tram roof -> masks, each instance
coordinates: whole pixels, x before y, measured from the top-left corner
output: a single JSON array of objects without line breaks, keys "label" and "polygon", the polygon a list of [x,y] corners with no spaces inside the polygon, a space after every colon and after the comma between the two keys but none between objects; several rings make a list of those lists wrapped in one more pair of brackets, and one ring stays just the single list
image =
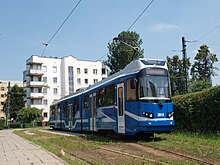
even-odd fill
[{"label": "tram roof", "polygon": [[52,104],[52,105],[57,103],[58,102],[62,100],[65,100],[70,98],[74,96],[77,96],[85,92],[86,91],[90,91],[96,88],[105,84],[106,83],[111,82],[111,81],[124,76],[139,72],[141,69],[149,67],[158,67],[162,68],[167,69],[166,61],[159,59],[149,59],[142,58],[134,60],[128,64],[125,68],[114,74],[94,84],[89,86],[86,88],[81,89],[78,91],[72,94],[66,96],[58,100],[53,103]]},{"label": "tram roof", "polygon": [[114,74],[110,76],[105,79],[87,87],[86,90],[90,90],[94,88],[95,87],[102,85],[105,83],[109,82],[115,79],[123,76],[132,74],[138,72],[142,69],[148,67],[160,67],[166,69],[167,69],[166,62],[166,61],[159,59],[149,59],[142,58],[134,60],[128,64],[125,68]]}]

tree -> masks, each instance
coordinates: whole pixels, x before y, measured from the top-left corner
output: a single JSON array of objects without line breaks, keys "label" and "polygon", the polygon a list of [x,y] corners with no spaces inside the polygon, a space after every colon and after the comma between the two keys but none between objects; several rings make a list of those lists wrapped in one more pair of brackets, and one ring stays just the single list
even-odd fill
[{"label": "tree", "polygon": [[[16,83],[10,90],[10,106],[9,110],[10,114],[10,119],[16,119],[18,111],[22,109],[25,105],[24,101],[25,93],[22,87],[19,87]],[[4,104],[3,110],[6,114],[7,110],[7,104],[9,100],[9,96],[7,96],[7,98]]]},{"label": "tree", "polygon": [[218,70],[218,68],[214,67],[214,63],[218,61],[216,54],[211,53],[208,46],[204,45],[202,45],[198,51],[194,59],[194,63],[192,66],[191,70],[192,80],[198,80],[208,82],[208,83],[211,88],[212,84],[211,76],[215,76],[216,75],[214,71],[214,70]]},{"label": "tree", "polygon": [[21,122],[22,124],[22,125],[26,123],[30,123],[40,121],[42,121],[43,118],[41,112],[42,114],[41,110],[40,110],[36,108],[32,108],[28,107],[29,108],[23,108],[18,112],[17,116],[17,120]]},{"label": "tree", "polygon": [[[115,73],[121,70],[122,69],[134,59],[140,58],[144,57],[143,52],[144,54],[144,50],[139,48],[142,43],[142,39],[140,39],[140,35],[135,32],[131,31],[123,31],[118,35],[117,39],[113,40],[112,42],[108,44],[109,53],[108,55],[108,59],[105,63],[111,70],[111,74]],[[134,48],[138,48],[139,49],[137,52],[137,49],[132,49]]]},{"label": "tree", "polygon": [[[180,60],[178,55],[174,55],[173,57],[167,57],[167,64],[169,72],[171,79],[171,88],[174,89],[174,84],[176,88],[176,90],[174,91],[172,91],[172,95],[177,94],[181,94],[185,93],[185,73],[183,67],[183,60]],[[186,61],[186,66],[187,70],[189,70],[190,64],[189,57]],[[188,78],[188,75],[187,76]]]},{"label": "tree", "polygon": [[207,81],[199,80],[190,80],[189,85],[189,92],[196,92],[201,91],[210,87],[210,85]]}]

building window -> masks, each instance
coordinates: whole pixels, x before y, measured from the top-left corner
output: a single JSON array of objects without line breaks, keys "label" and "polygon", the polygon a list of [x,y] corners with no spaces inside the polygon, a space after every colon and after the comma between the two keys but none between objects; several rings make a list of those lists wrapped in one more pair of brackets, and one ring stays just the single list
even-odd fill
[{"label": "building window", "polygon": [[98,82],[98,79],[93,79],[94,84]]},{"label": "building window", "polygon": [[84,74],[88,74],[88,69],[86,68],[84,68]]},{"label": "building window", "polygon": [[4,94],[1,94],[1,97],[4,98]]},{"label": "building window", "polygon": [[48,104],[47,99],[44,99],[43,101],[43,105],[47,105]]},{"label": "building window", "polygon": [[74,91],[74,81],[73,72],[73,68],[74,67],[70,66],[68,68],[68,73],[69,87],[69,94],[73,93]]},{"label": "building window", "polygon": [[43,72],[47,72],[47,66],[43,66],[42,68]]},{"label": "building window", "polygon": [[47,118],[47,112],[44,112],[43,114],[44,118]]},{"label": "building window", "polygon": [[37,100],[31,99],[31,105],[42,105],[42,100],[38,99],[40,100]]},{"label": "building window", "polygon": [[57,83],[57,77],[53,77],[53,83]]},{"label": "building window", "polygon": [[77,84],[81,84],[81,79],[79,78],[77,78]]},{"label": "building window", "polygon": [[77,68],[77,74],[80,74],[80,68]]},{"label": "building window", "polygon": [[85,84],[88,84],[88,79],[85,79]]},{"label": "building window", "polygon": [[57,88],[53,88],[53,93],[56,94],[58,93],[58,89]]},{"label": "building window", "polygon": [[47,94],[47,88],[43,88],[43,93],[46,94]]},{"label": "building window", "polygon": [[57,73],[57,66],[53,66],[53,73]]},{"label": "building window", "polygon": [[1,87],[1,91],[4,91],[4,87]]},{"label": "building window", "polygon": [[4,104],[4,102],[1,102],[2,107]]},{"label": "building window", "polygon": [[47,83],[47,77],[43,77],[43,82]]},{"label": "building window", "polygon": [[105,75],[106,73],[106,69],[104,68],[102,68],[102,75]]},{"label": "building window", "polygon": [[97,75],[97,69],[93,69],[93,74]]}]

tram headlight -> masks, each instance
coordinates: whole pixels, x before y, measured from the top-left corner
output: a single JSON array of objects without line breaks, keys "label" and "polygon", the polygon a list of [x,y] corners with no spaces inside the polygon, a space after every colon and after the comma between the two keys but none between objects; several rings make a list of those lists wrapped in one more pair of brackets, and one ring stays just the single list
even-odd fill
[{"label": "tram headlight", "polygon": [[174,112],[169,112],[167,115],[168,119],[169,118],[173,117]]},{"label": "tram headlight", "polygon": [[153,114],[151,113],[149,113],[149,118],[153,118]]},{"label": "tram headlight", "polygon": [[148,118],[153,118],[154,117],[153,113],[143,112],[144,113],[142,114]]}]

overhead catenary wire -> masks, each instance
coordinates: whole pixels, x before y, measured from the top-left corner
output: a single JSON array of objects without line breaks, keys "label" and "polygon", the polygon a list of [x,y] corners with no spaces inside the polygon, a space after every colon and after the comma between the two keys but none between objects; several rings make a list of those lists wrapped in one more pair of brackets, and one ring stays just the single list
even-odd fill
[{"label": "overhead catenary wire", "polygon": [[205,34],[198,39],[197,41],[199,41],[206,37],[208,35],[212,32],[219,27],[220,27],[220,24],[217,25]]},{"label": "overhead catenary wire", "polygon": [[[154,1],[155,0],[151,0],[151,1],[140,14],[129,27],[127,30],[128,32],[140,18],[152,4]],[[101,59],[107,55],[109,54],[107,52],[106,54],[99,58],[97,61],[101,60]],[[88,67],[91,67],[93,65],[95,64],[93,64]],[[109,43],[111,40],[108,42]]]},{"label": "overhead catenary wire", "polygon": [[43,50],[42,55],[42,57],[47,47],[57,34],[66,22],[76,9],[81,2],[83,0],[79,0],[78,2],[73,8],[69,14],[58,28],[52,36],[48,41],[47,43],[43,43],[44,47],[45,46]]},{"label": "overhead catenary wire", "polygon": [[[219,24],[215,26],[210,30],[206,33],[197,39],[196,42],[198,42],[207,36],[215,30],[220,27],[220,22]],[[195,44],[195,42],[193,43],[192,43],[187,47],[189,48]]]},{"label": "overhead catenary wire", "polygon": [[130,26],[127,30],[128,32],[130,30],[139,19],[146,11],[151,5],[154,1],[155,0],[151,0],[151,1],[140,14]]}]

